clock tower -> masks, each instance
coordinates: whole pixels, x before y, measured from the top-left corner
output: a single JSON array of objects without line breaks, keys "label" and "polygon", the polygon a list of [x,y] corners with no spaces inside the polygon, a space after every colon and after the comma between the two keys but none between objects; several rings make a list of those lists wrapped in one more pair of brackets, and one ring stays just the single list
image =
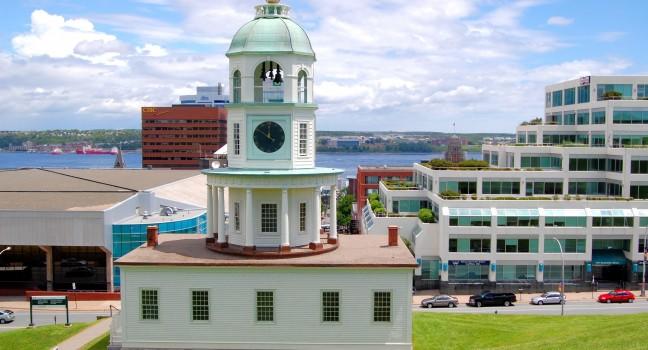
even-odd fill
[{"label": "clock tower", "polygon": [[[336,209],[336,181],[342,170],[315,167],[315,128],[316,124],[313,82],[316,57],[305,30],[290,18],[290,8],[276,0],[267,0],[265,4],[256,6],[254,19],[242,26],[235,35],[228,50],[231,102],[228,106],[228,168],[204,171],[208,178],[208,228],[211,236],[208,240],[209,248],[224,253],[285,257],[323,252],[337,248]],[[321,188],[331,188],[330,232],[326,237],[322,236],[321,223],[322,217]],[[228,199],[229,214],[227,221],[224,213],[225,191],[229,194]]]}]

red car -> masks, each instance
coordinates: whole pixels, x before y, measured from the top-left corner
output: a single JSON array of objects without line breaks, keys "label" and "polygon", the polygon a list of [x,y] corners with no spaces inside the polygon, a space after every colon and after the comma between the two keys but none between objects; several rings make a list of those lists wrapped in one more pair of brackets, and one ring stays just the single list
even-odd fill
[{"label": "red car", "polygon": [[635,295],[632,292],[625,290],[618,289],[607,293],[603,294],[598,297],[598,301],[602,303],[623,302],[633,303],[635,299]]}]

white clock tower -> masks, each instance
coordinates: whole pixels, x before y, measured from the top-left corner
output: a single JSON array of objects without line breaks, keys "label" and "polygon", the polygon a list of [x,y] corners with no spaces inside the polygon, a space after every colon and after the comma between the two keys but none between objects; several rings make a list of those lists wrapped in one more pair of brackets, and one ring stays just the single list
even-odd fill
[{"label": "white clock tower", "polygon": [[[316,124],[313,82],[315,55],[306,32],[289,17],[290,8],[274,0],[267,0],[266,4],[256,6],[256,17],[239,29],[232,41],[228,53],[232,104],[228,105],[228,168],[203,171],[208,177],[208,219],[211,238],[207,240],[209,248],[225,253],[284,257],[324,252],[337,248],[335,183],[342,170],[315,167],[315,128]],[[331,187],[331,231],[323,242],[321,235],[321,187]],[[223,192],[229,190],[229,220],[225,222]]]}]

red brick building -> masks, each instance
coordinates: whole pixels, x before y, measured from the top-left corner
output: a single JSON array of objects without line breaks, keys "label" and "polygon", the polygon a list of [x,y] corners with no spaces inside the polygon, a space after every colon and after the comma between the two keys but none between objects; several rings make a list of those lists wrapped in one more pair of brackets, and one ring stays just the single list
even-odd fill
[{"label": "red brick building", "polygon": [[142,167],[182,169],[199,169],[199,160],[203,157],[209,157],[227,143],[227,111],[222,105],[213,106],[197,105],[176,105],[169,107],[142,107]]},{"label": "red brick building", "polygon": [[373,192],[378,192],[379,186],[379,182],[382,180],[392,180],[413,181],[413,167],[363,167],[361,166],[357,168],[356,183],[357,188],[356,193],[356,199],[357,203],[355,217],[353,218],[360,218],[362,209],[365,206],[368,195]]}]

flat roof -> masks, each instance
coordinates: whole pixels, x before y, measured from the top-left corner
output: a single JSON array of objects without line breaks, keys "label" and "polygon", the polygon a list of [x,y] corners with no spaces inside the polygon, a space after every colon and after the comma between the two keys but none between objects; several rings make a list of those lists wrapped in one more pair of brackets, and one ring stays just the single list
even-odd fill
[{"label": "flat roof", "polygon": [[0,210],[63,211],[102,211],[132,196],[138,192],[151,189],[199,175],[200,171],[131,169],[53,169],[31,168],[29,169],[14,169],[0,170]]},{"label": "flat roof", "polygon": [[187,267],[210,266],[218,267],[251,266],[302,267],[340,267],[387,268],[413,268],[417,267],[416,261],[402,241],[396,246],[390,248],[387,244],[387,235],[339,235],[339,248],[330,252],[321,254],[291,258],[273,259],[248,257],[218,253],[210,250],[206,246],[205,236],[192,234],[165,234],[159,236],[159,245],[154,248],[149,248],[143,245],[117,260],[116,264],[120,266],[183,266]]}]

